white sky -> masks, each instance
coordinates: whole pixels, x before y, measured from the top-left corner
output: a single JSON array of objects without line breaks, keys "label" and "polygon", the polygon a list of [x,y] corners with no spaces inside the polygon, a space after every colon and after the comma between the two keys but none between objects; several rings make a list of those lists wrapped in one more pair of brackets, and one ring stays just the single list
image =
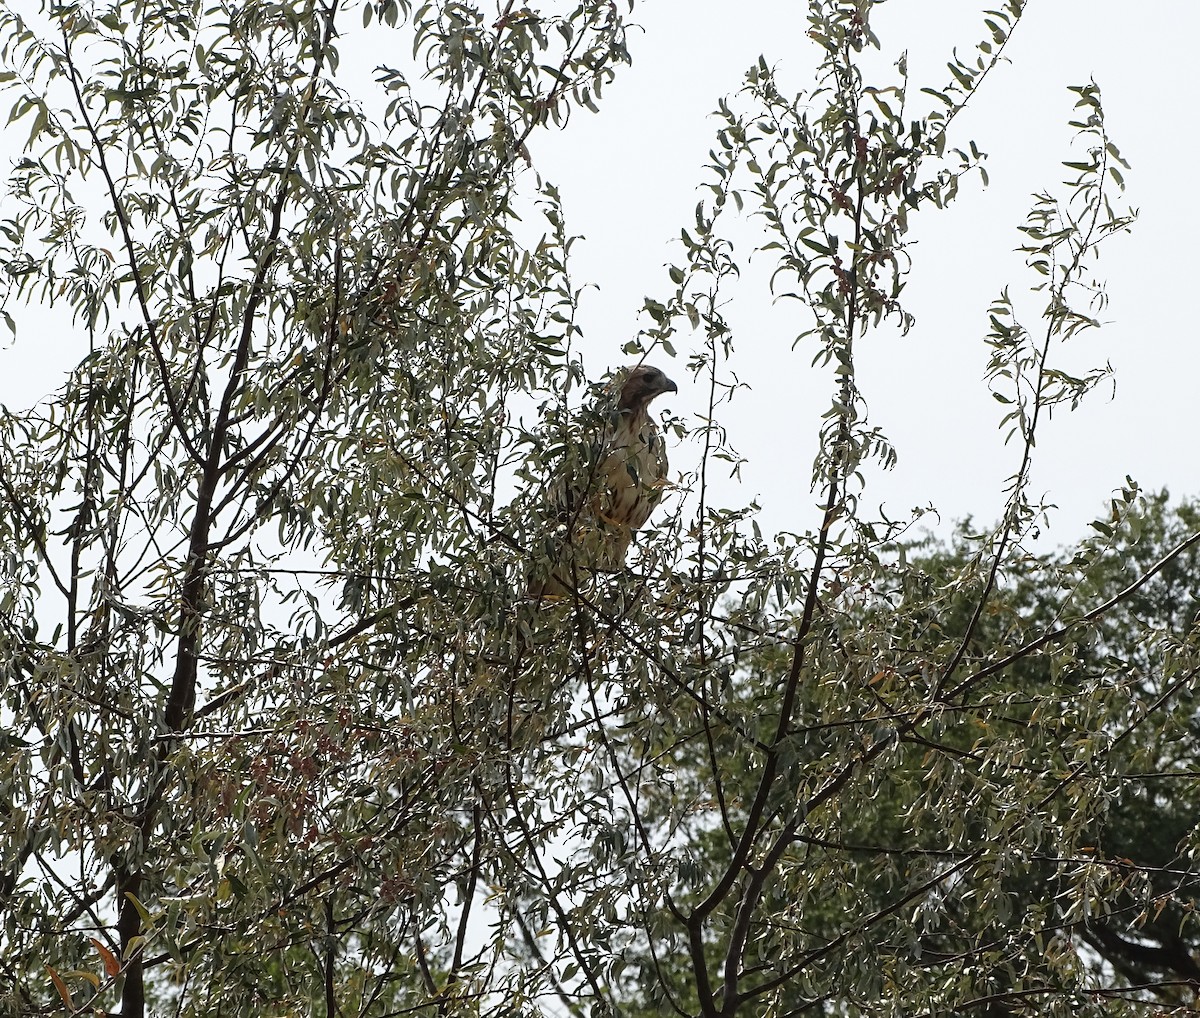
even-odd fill
[{"label": "white sky", "polygon": [[[932,501],[946,521],[970,514],[990,524],[1003,508],[1003,482],[1016,468],[1019,449],[1005,446],[997,427],[1002,411],[984,386],[986,308],[1006,283],[1015,297],[1032,278],[1014,252],[1033,191],[1056,187],[1066,174],[1074,98],[1066,89],[1094,78],[1102,88],[1109,132],[1129,163],[1127,200],[1142,213],[1133,233],[1111,240],[1098,268],[1111,296],[1103,328],[1075,341],[1071,365],[1113,363],[1118,388],[1095,392],[1075,414],[1059,414],[1041,430],[1032,491],[1059,506],[1047,538],[1057,544],[1080,538],[1128,472],[1148,490],[1168,485],[1174,495],[1200,494],[1200,462],[1193,450],[1200,357],[1192,300],[1200,225],[1193,185],[1200,145],[1185,112],[1193,87],[1200,4],[1151,2],[1138,9],[1114,0],[1033,0],[1007,51],[1010,64],[996,68],[957,125],[951,143],[963,147],[972,138],[988,153],[989,189],[974,178],[948,212],[928,211],[915,217],[917,244],[906,299],[919,321],[906,339],[881,333],[858,352],[860,379],[873,419],[900,449],[894,472],[874,479],[862,502],[866,511],[884,502],[891,517]],[[583,305],[592,372],[621,363],[619,345],[646,324],[635,317],[644,296],[669,293],[663,264],[682,256],[670,242],[692,217],[703,164],[716,128],[715,100],[739,87],[743,71],[762,53],[796,91],[806,88],[817,50],[805,37],[805,4],[791,0],[743,0],[739,3],[649,0],[634,11],[646,33],[632,37],[633,63],[605,93],[600,115],[578,115],[561,138],[537,140],[534,165],[559,185],[572,230],[588,238],[574,250],[574,273],[600,287]],[[817,523],[808,489],[818,416],[829,404],[828,373],[810,368],[812,347],[788,348],[800,325],[794,307],[771,310],[765,293],[748,291],[732,316],[740,326],[733,366],[754,387],[721,412],[736,448],[751,460],[742,477],[749,494],[761,494],[764,529],[807,530]],[[953,46],[965,57],[981,34],[984,3],[967,0],[889,0],[872,21],[887,53],[909,50],[911,87],[942,87]],[[703,410],[703,393],[688,389],[682,364],[657,358],[682,386],[670,409],[682,414]],[[699,451],[689,445],[672,452],[673,465],[687,468]]]},{"label": "white sky", "polygon": [[[1033,488],[1060,506],[1048,538],[1057,543],[1080,537],[1128,472],[1150,490],[1166,485],[1177,495],[1200,494],[1200,463],[1191,446],[1200,355],[1191,305],[1198,217],[1193,184],[1200,143],[1186,124],[1200,24],[1200,3],[1149,2],[1136,20],[1119,0],[1030,0],[1028,13],[1007,51],[1011,64],[996,69],[957,126],[952,145],[974,139],[989,156],[990,189],[973,180],[948,212],[926,211],[916,217],[915,265],[905,297],[918,325],[907,338],[882,332],[858,352],[860,382],[872,416],[898,447],[901,461],[893,473],[873,478],[863,509],[885,504],[890,517],[931,502],[947,521],[969,514],[990,523],[1003,506],[1002,484],[1015,468],[1019,449],[1005,448],[997,426],[1002,411],[984,385],[986,308],[1004,284],[1017,296],[1031,280],[1014,252],[1032,191],[1057,187],[1069,149],[1073,100],[1066,87],[1093,78],[1102,86],[1110,133],[1132,166],[1127,197],[1142,212],[1133,234],[1112,241],[1099,267],[1111,293],[1106,328],[1075,342],[1072,365],[1113,363],[1117,397],[1097,391],[1078,413],[1057,415],[1041,432]],[[604,94],[599,116],[577,111],[565,134],[539,136],[531,147],[535,168],[560,187],[571,231],[587,238],[573,250],[575,283],[595,283],[583,306],[588,368],[595,375],[623,363],[620,346],[647,323],[636,316],[644,296],[669,293],[664,265],[681,254],[671,243],[691,220],[717,121],[709,115],[719,97],[738,89],[745,69],[762,53],[796,92],[808,86],[817,48],[805,37],[805,3],[796,0],[643,0],[632,17],[645,28],[630,39],[634,62]],[[792,307],[772,308],[766,292],[747,286],[729,315],[736,326],[734,368],[754,387],[721,412],[735,448],[748,457],[743,490],[720,493],[728,504],[760,497],[763,529],[806,530],[817,522],[808,486],[818,420],[832,393],[827,371],[811,369],[812,347],[789,348],[803,321]],[[908,48],[912,87],[943,85],[952,47],[967,55],[981,34],[983,0],[891,0],[876,12],[874,25],[890,57]],[[52,387],[78,355],[70,336],[42,327],[12,344],[0,336],[0,402],[24,406]],[[687,384],[685,337],[679,337],[680,360],[654,359],[681,384],[681,394],[659,404],[684,416],[703,409],[703,395]],[[671,451],[674,468],[692,469],[700,450],[689,444]],[[1,155],[12,157],[26,134],[0,138]]]}]

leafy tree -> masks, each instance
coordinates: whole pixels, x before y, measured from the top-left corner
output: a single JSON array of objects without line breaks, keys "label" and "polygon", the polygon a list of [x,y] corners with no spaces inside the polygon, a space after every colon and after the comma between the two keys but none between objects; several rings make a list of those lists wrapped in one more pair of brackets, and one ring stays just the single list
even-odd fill
[{"label": "leafy tree", "polygon": [[1200,893],[1192,858],[1197,814],[1195,737],[1198,724],[1193,665],[1186,650],[1200,622],[1200,553],[1192,543],[1182,555],[1169,555],[1200,529],[1200,507],[1192,500],[1171,508],[1165,492],[1150,499],[1145,514],[1110,533],[1115,552],[1084,579],[1090,597],[1110,597],[1137,585],[1097,627],[1093,642],[1078,654],[1086,669],[1128,682],[1137,693],[1129,735],[1115,751],[1120,757],[1119,780],[1108,815],[1096,838],[1097,851],[1115,861],[1129,885],[1108,912],[1088,918],[1081,931],[1084,941],[1130,983],[1155,987],[1158,998],[1181,1005],[1193,1001],[1198,978],[1196,955],[1200,934],[1194,916]]},{"label": "leafy tree", "polygon": [[[764,59],[722,111],[706,193],[631,357],[674,355],[678,345],[712,402],[695,436],[700,451],[625,574],[592,577],[564,598],[527,597],[565,539],[545,489],[586,472],[608,412],[602,388],[585,386],[568,231],[553,186],[526,169],[527,139],[595,102],[625,59],[625,13],[608,1],[482,11],[460,2],[185,4],[165,2],[0,13],[13,121],[30,129],[1,226],[10,302],[65,308],[88,349],[61,388],[29,409],[0,414],[0,644],[6,828],[0,843],[5,1008],[18,1014],[100,1010],[140,1015],[610,1013],[641,1002],[685,1014],[1134,1013],[1166,969],[1120,963],[1112,941],[1166,944],[1167,923],[1191,913],[1162,881],[1188,871],[1193,833],[1161,806],[1160,780],[1187,785],[1155,738],[1186,724],[1198,633],[1180,614],[1145,614],[1139,667],[1114,668],[1133,607],[1200,542],[1193,525],[1159,561],[1121,558],[1128,583],[1111,594],[1112,563],[1148,515],[1133,483],[1068,562],[1035,572],[1027,544],[1043,510],[1026,492],[1031,459],[1050,407],[1073,407],[1104,375],[1058,369],[1057,346],[1095,326],[1094,253],[1130,220],[1113,206],[1123,168],[1093,83],[1073,89],[1082,146],[1062,196],[1038,195],[1023,232],[1033,282],[1030,307],[1003,289],[989,310],[989,381],[1016,456],[1003,520],[940,564],[895,558],[906,523],[872,519],[860,509],[868,462],[895,456],[867,415],[854,368],[864,336],[913,321],[902,305],[910,218],[949,204],[983,156],[950,132],[1023,16],[1020,0],[985,16],[986,37],[941,90],[910,88],[904,59],[879,83],[866,76],[872,0],[812,0],[809,35],[822,57],[814,88],[788,98]],[[729,220],[746,209],[760,226],[774,294],[795,302],[799,345],[833,386],[812,478],[822,509],[788,535],[760,535],[751,506],[720,504],[707,477],[734,454],[718,422],[737,352],[721,308],[743,256]],[[338,42],[358,20],[389,54],[373,92],[351,95]],[[1164,870],[1125,862],[1135,822],[1158,823],[1182,853]],[[1040,596],[1012,596],[1018,576]]]},{"label": "leafy tree", "polygon": [[[1129,682],[1136,692],[1141,723],[1128,725],[1110,751],[1118,760],[1106,810],[1093,815],[1085,835],[1056,852],[1051,839],[1003,882],[1008,913],[979,915],[966,908],[953,909],[913,935],[927,966],[954,953],[964,940],[998,944],[1019,937],[1022,921],[1035,913],[1056,937],[1046,935],[1035,953],[1067,947],[1099,977],[1138,987],[1149,998],[1182,1008],[1194,993],[1197,888],[1184,847],[1195,826],[1195,706],[1190,674],[1179,674],[1173,651],[1193,635],[1200,609],[1200,551],[1193,540],[1181,554],[1175,551],[1197,532],[1198,508],[1189,500],[1174,506],[1165,492],[1142,499],[1139,511],[1115,527],[1102,520],[1094,524],[1107,546],[1102,556],[1050,553],[1026,556],[1019,571],[1001,578],[987,613],[977,624],[977,640],[987,646],[1026,644],[1062,626],[1064,588],[1076,587],[1089,602],[1115,602],[1097,626],[1060,637],[1067,645],[1056,655],[1034,654],[1011,662],[985,723],[968,704],[957,705],[975,724],[945,724],[937,740],[912,736],[895,756],[875,798],[853,817],[841,817],[837,837],[803,838],[810,862],[823,859],[845,873],[859,907],[882,911],[904,885],[901,874],[920,861],[947,856],[944,830],[912,821],[914,788],[929,780],[931,766],[971,772],[979,762],[984,742],[1002,737],[1017,748],[1044,722],[1043,715],[1091,678]],[[890,567],[872,593],[886,605],[922,604],[926,610],[900,643],[925,659],[958,644],[973,615],[979,539],[966,524],[946,543],[931,537],[898,543],[885,558]],[[1063,874],[1082,859],[1114,868],[1124,879],[1101,912],[1081,917],[1062,907],[1073,898]],[[789,657],[778,645],[750,649],[731,681],[745,703],[767,704]],[[704,873],[728,865],[731,846],[715,826],[696,829],[691,843],[696,866]],[[812,902],[803,915],[812,935],[832,940],[843,925],[847,901]],[[1019,980],[997,969],[997,990],[975,1003],[984,1014],[1011,1014],[1020,1010]],[[702,746],[695,744],[692,759],[678,759],[675,785],[700,796],[710,776]],[[646,955],[639,960],[664,982],[687,983],[684,958]],[[736,776],[752,767],[750,749],[730,739],[717,749],[726,772]],[[783,1008],[842,1014],[845,1001],[815,1003],[792,989]],[[1073,761],[1052,744],[1039,766],[1060,776],[1071,771]],[[821,752],[819,720],[797,752],[813,768]],[[637,991],[630,1003],[635,1012],[658,1013],[657,995]],[[964,819],[972,837],[985,838],[989,812]],[[896,678],[880,672],[872,684],[884,691]],[[867,619],[850,617],[852,629],[868,624]],[[864,602],[855,600],[849,614],[863,610]],[[978,885],[959,891],[967,901]]]}]

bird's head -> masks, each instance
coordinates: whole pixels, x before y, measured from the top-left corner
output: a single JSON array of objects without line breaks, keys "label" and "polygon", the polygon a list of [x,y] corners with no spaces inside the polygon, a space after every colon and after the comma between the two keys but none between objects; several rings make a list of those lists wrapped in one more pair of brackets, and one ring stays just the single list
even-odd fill
[{"label": "bird's head", "polygon": [[651,401],[657,396],[667,392],[678,392],[678,386],[659,369],[650,365],[640,364],[629,370],[621,389],[618,406],[621,411],[632,411],[636,414],[645,411]]}]

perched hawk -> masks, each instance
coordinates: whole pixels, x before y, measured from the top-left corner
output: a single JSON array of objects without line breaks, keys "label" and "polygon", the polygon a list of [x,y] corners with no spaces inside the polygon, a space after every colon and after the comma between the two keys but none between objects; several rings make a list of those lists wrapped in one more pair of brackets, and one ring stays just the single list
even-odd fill
[{"label": "perched hawk", "polygon": [[627,371],[595,456],[577,475],[554,487],[555,514],[561,522],[563,534],[547,578],[530,586],[530,596],[563,596],[594,572],[618,572],[623,568],[633,533],[644,525],[662,496],[668,465],[663,439],[647,410],[651,401],[662,393],[679,391],[675,383],[657,368],[641,364]]}]

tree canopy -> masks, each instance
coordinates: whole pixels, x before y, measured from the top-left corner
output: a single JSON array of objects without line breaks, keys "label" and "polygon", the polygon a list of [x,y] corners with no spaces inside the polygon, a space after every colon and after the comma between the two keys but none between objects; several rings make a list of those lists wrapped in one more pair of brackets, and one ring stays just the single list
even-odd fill
[{"label": "tree canopy", "polygon": [[[1047,554],[1033,543],[1047,507],[1029,493],[1030,466],[1052,409],[1074,409],[1108,372],[1063,368],[1060,346],[1098,326],[1097,252],[1133,222],[1120,203],[1125,164],[1108,132],[1096,83],[1071,86],[1078,145],[1064,183],[1037,195],[1020,231],[1029,277],[998,289],[986,316],[987,384],[1014,459],[1001,520],[939,540],[865,510],[868,468],[896,459],[858,387],[863,338],[913,327],[903,300],[912,221],[948,207],[984,157],[955,124],[1019,27],[1024,0],[984,13],[980,41],[940,82],[910,82],[904,56],[878,77],[872,0],[809,0],[809,36],[820,62],[810,89],[789,96],[764,58],[718,107],[720,120],[696,211],[624,357],[667,365],[710,396],[699,421],[671,420],[672,484],[624,570],[583,576],[554,598],[530,596],[572,538],[555,485],[594,475],[597,442],[612,421],[614,389],[586,369],[570,231],[556,189],[530,165],[529,140],[595,107],[625,62],[630,12],[610,0],[483,8],[458,1],[137,3],[0,8],[0,78],[25,141],[0,212],[6,319],[23,344],[43,313],[61,315],[87,350],[53,394],[0,416],[0,781],[10,807],[0,818],[0,1010],[18,1015],[706,1015],[1147,1014],[1195,1004],[1194,680],[1200,663],[1200,513],[1127,483],[1078,547]],[[767,295],[795,310],[796,356],[830,385],[811,482],[820,507],[797,507],[791,533],[762,533],[754,505],[718,497],[709,477],[739,462],[720,421],[740,356],[726,294],[751,253],[771,261]],[[386,55],[365,87],[348,29]]]}]

